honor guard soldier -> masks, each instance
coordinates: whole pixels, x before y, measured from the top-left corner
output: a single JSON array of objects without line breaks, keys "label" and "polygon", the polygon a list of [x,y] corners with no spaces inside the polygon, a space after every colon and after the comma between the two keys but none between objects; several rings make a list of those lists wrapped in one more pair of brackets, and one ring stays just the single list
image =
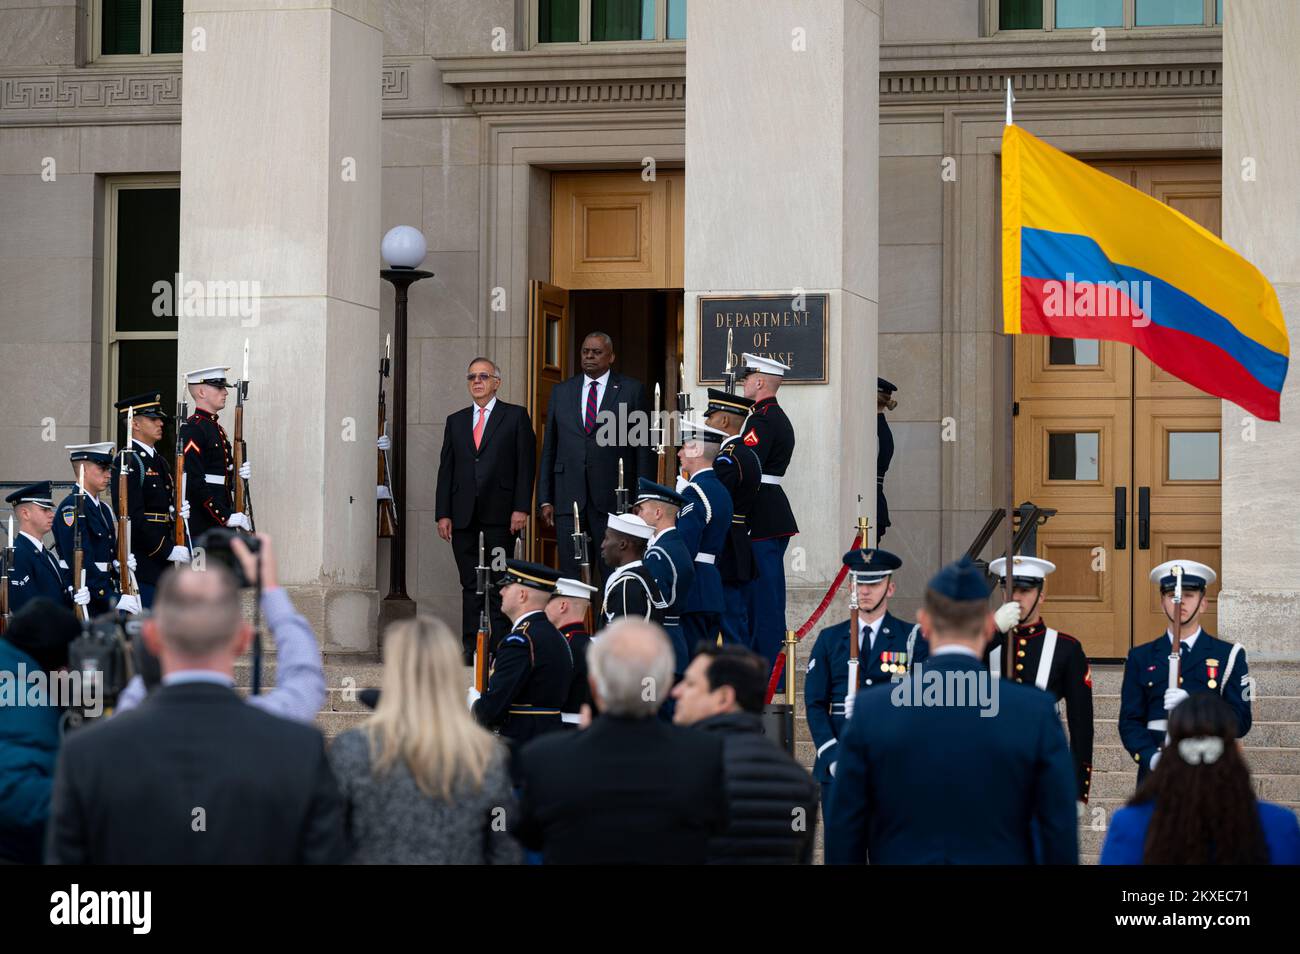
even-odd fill
[{"label": "honor guard soldier", "polygon": [[[83,512],[80,520],[84,581],[72,580],[74,603],[85,606],[90,617],[115,610],[138,615],[141,607],[137,596],[119,594],[117,578],[113,572],[117,543],[115,516],[110,507],[97,498],[109,484],[115,446],[111,441],[102,443],[67,446],[74,473],[85,482],[79,485],[85,496],[80,502]],[[53,524],[55,543],[62,562],[69,570],[73,568],[79,493],[75,488],[58,506]]]},{"label": "honor guard soldier", "polygon": [[[161,392],[150,392],[117,402],[114,407],[131,421],[132,432],[123,451],[114,461],[110,483],[114,514],[119,511],[118,491],[123,455],[128,454],[128,514],[131,528],[130,539],[131,552],[137,562],[136,572],[142,607],[151,607],[157,582],[171,562],[189,562],[188,548],[173,546],[174,518],[174,482],[170,461],[164,459],[157,449],[168,416],[161,406]],[[186,502],[182,508],[182,517],[188,518],[189,510]]]},{"label": "honor guard soldier", "polygon": [[664,616],[663,601],[653,577],[642,561],[648,541],[655,531],[643,519],[632,514],[608,514],[605,534],[600,549],[601,557],[613,570],[606,580],[603,599],[603,614],[607,624],[621,617],[630,616],[661,624]]},{"label": "honor guard soldier", "polygon": [[754,403],[750,399],[718,389],[709,389],[705,423],[731,435],[723,440],[713,469],[731,497],[733,512],[729,537],[717,564],[723,585],[724,607],[721,619],[723,641],[748,646],[751,638],[747,606],[749,584],[758,576],[746,519],[761,486],[762,468],[757,455],[740,440],[740,430]]},{"label": "honor guard soldier", "polygon": [[575,579],[562,577],[558,581],[545,610],[547,618],[568,642],[573,664],[573,672],[567,697],[562,706],[561,719],[566,728],[576,729],[580,722],[582,707],[593,705],[588,677],[587,654],[592,639],[585,621],[597,588]]},{"label": "honor guard soldier", "polygon": [[789,502],[781,485],[795,448],[795,432],[785,412],[777,403],[776,394],[789,367],[781,362],[747,353],[742,355],[743,396],[755,402],[741,429],[741,442],[755,453],[762,469],[761,486],[748,514],[748,524],[758,576],[748,588],[747,610],[751,635],[750,647],[763,655],[771,666],[781,651],[786,629],[786,594],[784,556],[790,539],[798,530]]},{"label": "honor guard soldier", "polygon": [[[898,556],[880,549],[854,549],[845,554],[842,561],[852,574],[850,585],[856,585],[859,610],[859,688],[863,690],[890,685],[894,679],[907,673],[913,663],[928,657],[928,644],[918,625],[904,622],[888,612],[888,601],[896,591],[892,575],[903,564]],[[850,619],[828,626],[819,633],[808,662],[804,687],[805,709],[809,730],[816,748],[814,775],[821,785],[824,810],[834,772],[839,739],[851,712],[846,712],[846,701],[849,697]]]},{"label": "honor guard soldier", "polygon": [[677,517],[686,500],[676,491],[645,478],[639,478],[637,496],[631,511],[647,522],[655,531],[647,543],[642,562],[653,578],[658,589],[663,613],[662,625],[674,649],[676,677],[683,675],[690,660],[693,647],[689,646],[681,620],[694,579],[695,563],[676,525]]},{"label": "honor guard soldier", "polygon": [[892,433],[884,412],[888,410],[893,411],[898,405],[893,396],[898,387],[885,379],[878,376],[877,453],[876,481],[877,485],[877,510],[876,519],[877,543],[881,540],[891,524],[887,502],[884,491],[884,480],[894,454],[894,442]]},{"label": "honor guard soldier", "polygon": [[61,568],[57,556],[44,547],[43,538],[51,529],[54,515],[50,481],[42,481],[17,490],[5,498],[12,508],[18,533],[13,540],[14,563],[9,572],[9,610],[12,615],[33,599],[46,598],[71,609],[70,572]]},{"label": "honor guard soldier", "polygon": [[700,641],[714,641],[719,633],[724,601],[721,576],[716,565],[717,558],[725,549],[730,533],[732,514],[731,497],[713,469],[722,441],[728,436],[720,430],[698,422],[684,419],[680,423],[682,444],[678,452],[681,469],[688,479],[680,491],[685,502],[678,514],[677,524],[682,540],[693,559],[695,575],[681,620],[688,648],[693,649]]},{"label": "honor guard soldier", "polygon": [[233,512],[232,496],[235,479],[248,479],[250,466],[245,462],[239,475],[235,474],[231,444],[218,420],[218,414],[227,405],[228,389],[234,386],[224,377],[229,368],[217,366],[189,372],[186,377],[189,392],[195,402],[195,412],[181,426],[184,453],[185,499],[193,507],[190,522],[191,539],[195,540],[212,527],[229,526],[247,531],[252,528],[246,514]]},{"label": "honor guard soldier", "polygon": [[[1218,639],[1202,629],[1199,623],[1208,586],[1216,581],[1215,571],[1196,561],[1178,559],[1162,563],[1151,571],[1150,580],[1160,586],[1162,606],[1170,624],[1165,634],[1150,642],[1131,649],[1125,663],[1118,724],[1121,740],[1138,765],[1138,784],[1155,767],[1166,738],[1167,713],[1193,692],[1216,692],[1233,708],[1238,720],[1238,739],[1248,734],[1252,721],[1246,653],[1242,645]],[[1169,688],[1171,650],[1175,642],[1180,642],[1177,688]],[[1174,618],[1175,596],[1182,596],[1178,620]],[[1178,578],[1181,570],[1181,594]]]},{"label": "honor guard soldier", "polygon": [[568,695],[574,668],[569,644],[549,620],[545,609],[560,577],[559,572],[543,565],[510,559],[498,584],[503,611],[513,626],[499,644],[490,668],[485,691],[480,695],[472,686],[468,692],[471,711],[481,725],[496,730],[511,743],[521,743],[544,733],[562,729],[561,711]]},{"label": "honor guard soldier", "polygon": [[[1046,626],[1039,613],[1045,590],[1045,578],[1057,568],[1049,560],[1017,555],[1013,559],[1012,586],[1013,599],[1000,607],[994,615],[996,631],[985,653],[992,673],[999,677],[1003,671],[1005,647],[1010,638],[1014,654],[1014,680],[1020,683],[1028,682],[1052,694],[1058,703],[1064,700],[1070,747],[1075,769],[1078,802],[1088,802],[1092,769],[1093,733],[1093,703],[1090,667],[1081,643],[1074,637]],[[1001,581],[1005,579],[1006,558],[998,558],[989,563],[989,573]]]}]

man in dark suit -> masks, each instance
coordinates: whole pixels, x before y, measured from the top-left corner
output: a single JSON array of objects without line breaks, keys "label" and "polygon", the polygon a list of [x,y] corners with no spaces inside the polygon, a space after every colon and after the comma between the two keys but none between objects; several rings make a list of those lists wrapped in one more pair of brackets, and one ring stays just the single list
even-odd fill
[{"label": "man in dark suit", "polygon": [[233,663],[249,646],[253,631],[240,617],[239,595],[232,574],[210,557],[204,572],[182,567],[167,571],[157,589],[153,618],[144,627],[145,644],[162,660],[163,684],[136,709],[68,736],[59,755],[48,828],[47,861],[66,864],[275,864],[340,862],[344,856],[343,805],[319,731],[248,705],[233,689]]},{"label": "man in dark suit", "polygon": [[919,617],[932,649],[930,657],[887,691],[863,691],[856,697],[847,730],[841,738],[829,805],[825,840],[828,864],[931,864],[1076,864],[1078,854],[1074,770],[1052,696],[1033,687],[996,678],[982,665],[981,653],[993,630],[993,619],[987,605],[989,590],[982,571],[965,557],[931,579]]},{"label": "man in dark suit", "polygon": [[592,644],[588,658],[591,688],[600,715],[585,731],[549,734],[526,745],[517,756],[517,777],[522,797],[513,832],[525,847],[541,852],[546,864],[702,864],[707,860],[709,837],[724,830],[728,818],[721,737],[668,724],[654,717],[672,688],[674,655],[665,633],[656,625],[627,617],[604,630]]},{"label": "man in dark suit", "polygon": [[[439,536],[452,543],[462,588],[462,636],[466,663],[471,663],[483,600],[476,591],[479,537],[482,533],[487,565],[492,565],[496,551],[508,558],[514,555],[514,537],[525,529],[531,507],[535,466],[535,438],[527,409],[496,399],[501,380],[498,367],[489,358],[477,357],[468,366],[467,381],[472,405],[452,413],[446,421],[438,475],[435,505]],[[491,590],[491,628],[496,642],[511,628],[501,609],[500,594]]]},{"label": "man in dark suit", "polygon": [[[566,545],[572,536],[575,502],[585,531],[596,545],[605,538],[606,514],[617,512],[616,489],[619,485],[619,461],[623,463],[623,486],[634,496],[639,476],[656,477],[656,460],[649,442],[650,410],[642,383],[611,370],[615,355],[609,335],[595,331],[583,341],[580,358],[583,373],[554,385],[549,402],[538,481],[538,505],[547,527],[555,525],[562,575],[577,578],[581,575],[572,547]],[[597,561],[592,583],[600,587],[610,569]]]}]

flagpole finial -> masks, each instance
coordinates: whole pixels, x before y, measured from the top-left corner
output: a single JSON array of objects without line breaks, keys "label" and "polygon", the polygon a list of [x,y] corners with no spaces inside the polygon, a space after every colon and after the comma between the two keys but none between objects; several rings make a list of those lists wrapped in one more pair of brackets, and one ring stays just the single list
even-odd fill
[{"label": "flagpole finial", "polygon": [[1008,126],[1014,125],[1013,119],[1012,106],[1014,99],[1012,90],[1013,82],[1013,77],[1007,75],[1005,83],[1006,105],[1006,113],[1005,124]]}]

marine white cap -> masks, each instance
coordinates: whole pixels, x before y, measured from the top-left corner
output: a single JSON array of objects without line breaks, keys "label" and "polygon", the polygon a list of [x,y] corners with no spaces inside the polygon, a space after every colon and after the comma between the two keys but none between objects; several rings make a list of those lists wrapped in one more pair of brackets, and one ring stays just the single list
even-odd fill
[{"label": "marine white cap", "polygon": [[790,366],[774,359],[748,353],[742,353],[743,366],[756,372],[784,377],[785,372],[791,370]]},{"label": "marine white cap", "polygon": [[595,587],[584,583],[576,579],[562,577],[557,581],[553,596],[591,600],[597,591]]},{"label": "marine white cap", "polygon": [[[1020,578],[1042,580],[1056,569],[1056,565],[1049,561],[1038,558],[1018,555],[1013,557],[1013,580]],[[1004,556],[989,562],[989,571],[992,576],[999,578],[1005,577],[1005,570],[1006,560]]]}]

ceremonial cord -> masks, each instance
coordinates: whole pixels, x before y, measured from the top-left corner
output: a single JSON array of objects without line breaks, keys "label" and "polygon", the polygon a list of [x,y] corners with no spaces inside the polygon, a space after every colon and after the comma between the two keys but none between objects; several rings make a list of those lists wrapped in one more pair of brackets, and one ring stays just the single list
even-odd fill
[{"label": "ceremonial cord", "polygon": [[[822,600],[810,616],[795,632],[796,641],[801,640],[815,626],[831,603],[848,572],[848,567],[846,563],[840,569]],[[785,666],[786,654],[782,651],[777,658],[768,684],[765,702],[771,704]],[[859,539],[856,533],[850,547],[856,547]]]}]

